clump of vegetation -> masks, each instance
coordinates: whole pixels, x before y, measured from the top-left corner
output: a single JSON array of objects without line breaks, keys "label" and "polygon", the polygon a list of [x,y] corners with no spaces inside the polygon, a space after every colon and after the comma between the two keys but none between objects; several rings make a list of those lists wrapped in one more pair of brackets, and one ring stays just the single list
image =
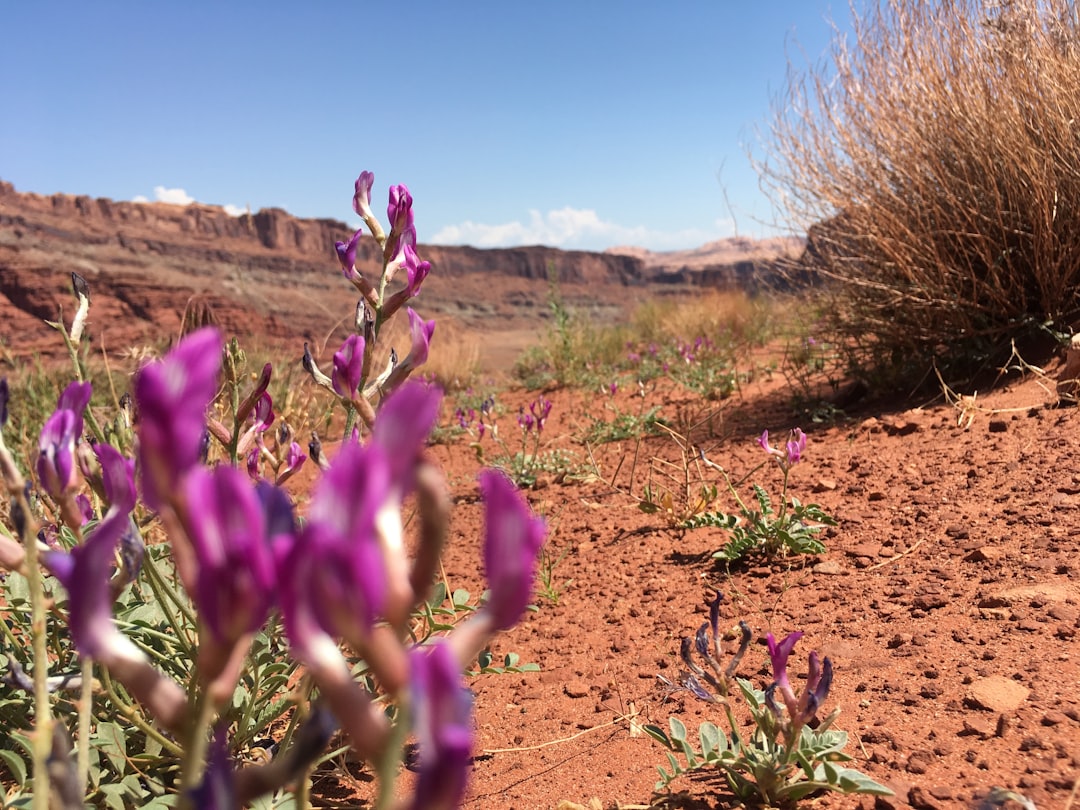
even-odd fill
[{"label": "clump of vegetation", "polygon": [[927,374],[933,363],[955,376],[1008,352],[1012,341],[1047,327],[1067,332],[1080,314],[1080,232],[1074,227],[1080,208],[1080,100],[1080,19],[1066,0],[1016,0],[1012,2],[883,0],[853,15],[853,35],[834,39],[827,65],[795,75],[777,109],[763,171],[764,183],[785,206],[795,229],[808,232],[807,265],[830,299],[828,324],[855,373],[887,372],[893,380]]}]

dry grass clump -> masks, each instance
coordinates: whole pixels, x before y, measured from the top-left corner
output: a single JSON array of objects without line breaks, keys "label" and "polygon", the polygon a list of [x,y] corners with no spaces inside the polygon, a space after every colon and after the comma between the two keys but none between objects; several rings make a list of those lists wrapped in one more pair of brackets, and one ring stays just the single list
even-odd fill
[{"label": "dry grass clump", "polygon": [[1074,3],[1057,0],[881,0],[861,16],[853,11],[853,36],[834,38],[829,66],[793,76],[773,124],[769,156],[762,167],[765,183],[799,229],[809,227],[807,258],[832,298],[829,319],[855,368],[922,374],[935,359],[940,367],[958,370],[1008,350],[1011,340],[1048,324],[1065,331],[1077,320],[1080,277],[1080,21]]},{"label": "dry grass clump", "polygon": [[761,298],[752,298],[742,289],[719,290],[705,288],[687,296],[652,298],[640,305],[633,313],[629,332],[637,341],[662,343],[672,340],[693,340],[699,337],[704,337],[738,346],[743,346],[759,342],[767,332],[770,318],[770,304]]}]

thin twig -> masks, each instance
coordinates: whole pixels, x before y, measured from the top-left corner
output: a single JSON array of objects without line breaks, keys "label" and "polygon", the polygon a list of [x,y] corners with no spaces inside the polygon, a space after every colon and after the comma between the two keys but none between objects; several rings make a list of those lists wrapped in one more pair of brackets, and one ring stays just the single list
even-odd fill
[{"label": "thin twig", "polygon": [[883,567],[889,564],[897,561],[911,554],[927,539],[925,537],[920,539],[909,549],[888,559],[883,561],[868,568],[867,571],[873,571]]},{"label": "thin twig", "polygon": [[638,715],[635,713],[631,715],[621,715],[606,723],[583,730],[573,735],[559,739],[551,740],[533,746],[493,749],[485,749],[481,752],[486,755],[501,753],[525,752],[537,750],[574,740],[592,732],[614,726],[625,720],[632,720]]}]

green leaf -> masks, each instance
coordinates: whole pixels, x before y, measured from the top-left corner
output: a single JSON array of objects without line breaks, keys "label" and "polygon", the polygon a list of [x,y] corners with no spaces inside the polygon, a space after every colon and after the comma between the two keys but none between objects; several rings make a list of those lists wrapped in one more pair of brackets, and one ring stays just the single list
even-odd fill
[{"label": "green leaf", "polygon": [[[651,737],[669,749],[674,749],[671,741],[665,732],[659,727],[653,724],[647,724],[642,727],[643,731]],[[661,771],[662,775],[665,772]]]},{"label": "green leaf", "polygon": [[886,796],[895,795],[893,791],[887,787],[878,783],[868,776],[855,769],[842,768],[838,770],[837,789],[845,793],[855,793]]},{"label": "green leaf", "polygon": [[672,740],[679,742],[685,742],[687,733],[687,729],[682,721],[675,717],[671,717],[669,720],[669,726]]},{"label": "green leaf", "polygon": [[699,727],[699,734],[703,756],[707,759],[715,752],[727,747],[721,743],[722,736],[716,725],[710,722],[704,722]]},{"label": "green leaf", "polygon": [[519,659],[519,655],[512,652],[510,652],[505,655],[504,660],[504,666],[508,668],[517,666]]},{"label": "green leaf", "polygon": [[470,591],[463,589],[456,589],[453,593],[452,601],[455,608],[461,608],[467,606],[467,605],[471,597]]},{"label": "green leaf", "polygon": [[14,751],[4,749],[0,751],[0,758],[9,771],[15,779],[17,785],[21,787],[25,784],[27,775],[27,766],[24,760]]},{"label": "green leaf", "polygon": [[[121,727],[114,723],[107,722],[98,724],[96,738],[97,746],[101,752],[107,759],[117,775],[123,775],[126,770],[126,741],[124,733]],[[102,785],[100,789],[105,790],[106,785]]]}]

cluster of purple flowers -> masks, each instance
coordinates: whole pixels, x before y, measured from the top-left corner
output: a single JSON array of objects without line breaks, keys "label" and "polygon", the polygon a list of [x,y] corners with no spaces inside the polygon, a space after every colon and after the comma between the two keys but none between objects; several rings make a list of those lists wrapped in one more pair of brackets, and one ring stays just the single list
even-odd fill
[{"label": "cluster of purple flowers", "polygon": [[[422,549],[412,567],[404,551],[401,503],[412,491],[433,489],[422,449],[437,416],[441,394],[419,383],[406,383],[384,401],[367,445],[345,442],[313,492],[306,520],[300,526],[286,492],[266,480],[255,481],[227,463],[209,468],[202,459],[207,410],[215,396],[223,341],[214,329],[206,329],[190,335],[161,361],[143,368],[134,383],[138,414],[138,480],[145,502],[158,511],[169,531],[179,574],[198,611],[200,623],[199,673],[219,707],[230,699],[250,642],[274,609],[280,611],[293,656],[304,664],[360,755],[374,758],[390,736],[386,716],[353,678],[338,643],[343,640],[370,664],[385,691],[412,706],[424,762],[414,807],[454,807],[464,789],[471,735],[467,695],[460,676],[493,634],[517,623],[529,602],[544,527],[508,479],[493,470],[482,473],[480,484],[486,507],[484,559],[491,595],[483,607],[451,635],[418,647],[404,644],[410,612],[425,598],[439,549]],[[71,637],[80,653],[105,663],[168,729],[179,727],[188,700],[181,687],[150,667],[142,652],[118,630],[111,616],[110,576],[115,552],[136,505],[136,464],[102,442],[94,446],[109,509],[87,540],[69,553],[50,552],[45,561],[69,591]],[[90,385],[74,384],[66,390],[42,433],[37,468],[41,486],[60,503],[75,491],[83,409],[90,399]],[[271,411],[260,407],[260,393],[251,412],[256,425],[269,426]]]},{"label": "cluster of purple flowers", "polygon": [[[211,327],[187,335],[161,361],[145,366],[135,378],[136,458],[130,459],[105,442],[83,442],[84,416],[93,392],[90,383],[69,384],[41,432],[35,468],[39,484],[78,537],[92,512],[80,478],[90,481],[108,507],[96,526],[69,552],[53,548],[41,560],[68,590],[70,635],[78,653],[104,664],[164,729],[180,737],[191,729],[193,694],[152,665],[144,653],[119,630],[111,614],[116,591],[137,575],[141,546],[132,516],[139,501],[158,514],[169,538],[178,575],[198,612],[198,698],[219,712],[229,706],[253,639],[273,612],[280,613],[292,656],[303,665],[360,757],[380,759],[395,736],[383,707],[356,681],[340,646],[344,643],[366,662],[384,692],[404,707],[420,744],[421,767],[412,808],[455,808],[464,794],[472,738],[470,695],[461,678],[494,634],[516,625],[530,602],[545,526],[510,480],[494,469],[481,472],[479,483],[485,506],[484,567],[490,591],[487,601],[449,634],[418,645],[410,642],[411,615],[427,599],[445,540],[449,503],[442,477],[423,452],[439,412],[441,393],[407,377],[426,360],[434,325],[407,308],[413,347],[402,362],[392,352],[388,368],[374,376],[369,367],[378,327],[418,292],[431,264],[418,260],[411,196],[404,185],[390,188],[388,237],[370,210],[371,172],[356,180],[353,205],[383,249],[383,274],[377,290],[355,267],[361,231],[336,246],[344,274],[362,293],[356,330],[334,355],[332,377],[321,374],[305,347],[305,368],[364,418],[370,436],[361,444],[351,429],[331,462],[311,448],[324,473],[315,486],[303,522],[282,485],[307,459],[287,425],[277,424],[269,387],[273,368],[267,363],[251,392],[237,405],[231,430],[208,413],[218,394],[224,347],[221,335]],[[214,796],[205,806],[237,806],[246,798],[227,757],[227,736],[220,730],[212,745],[201,788],[187,783],[188,798]],[[419,507],[419,541],[414,559],[407,556],[401,505],[414,494]],[[26,562],[21,545],[0,537],[0,565],[13,570]],[[10,487],[21,478],[0,436],[0,472]],[[211,436],[246,468],[208,462]],[[403,268],[408,279],[404,289],[384,300],[384,285]],[[552,404],[540,399],[530,409],[540,431]],[[6,417],[7,385],[0,380],[0,427]],[[123,565],[120,576],[112,575],[118,548]],[[495,401],[481,405],[481,424]],[[378,412],[368,398],[378,395]]]},{"label": "cluster of purple flowers", "polygon": [[530,403],[527,413],[524,406],[520,406],[517,421],[519,426],[524,433],[529,433],[535,428],[537,434],[542,433],[553,405],[551,401],[542,396]]},{"label": "cluster of purple flowers", "polygon": [[806,436],[800,428],[795,428],[790,432],[789,437],[783,449],[775,448],[770,445],[768,429],[764,431],[758,440],[759,446],[771,456],[775,458],[782,469],[786,472],[801,460],[806,448],[807,440]]},{"label": "cluster of purple flowers", "polygon": [[465,408],[458,407],[455,412],[455,419],[460,429],[467,432],[475,432],[479,441],[483,439],[490,423],[494,425],[493,419],[496,401],[494,395],[490,395],[483,400],[478,409],[473,407]]}]

